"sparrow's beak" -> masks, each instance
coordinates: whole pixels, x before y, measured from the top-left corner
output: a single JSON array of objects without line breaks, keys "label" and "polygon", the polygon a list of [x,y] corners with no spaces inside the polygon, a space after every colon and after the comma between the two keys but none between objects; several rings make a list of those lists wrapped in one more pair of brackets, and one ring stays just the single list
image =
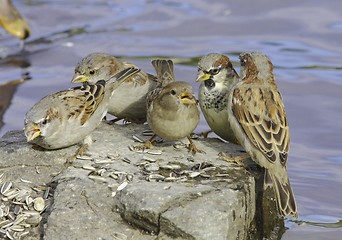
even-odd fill
[{"label": "sparrow's beak", "polygon": [[205,71],[199,71],[196,82],[202,82],[210,79],[211,75],[208,73],[203,72]]},{"label": "sparrow's beak", "polygon": [[184,103],[182,104],[188,105],[192,104],[196,104],[197,102],[193,94],[185,91],[186,92],[184,92],[179,96],[180,100]]},{"label": "sparrow's beak", "polygon": [[31,142],[32,141],[36,138],[40,136],[41,134],[40,128],[34,123],[29,123],[25,126],[25,130],[24,130],[26,138],[27,138],[27,142]]},{"label": "sparrow's beak", "polygon": [[82,75],[75,73],[75,75],[74,75],[72,80],[71,83],[83,83],[88,81],[89,77],[85,75]]},{"label": "sparrow's beak", "polygon": [[2,1],[2,5],[0,11],[0,26],[1,26],[7,31],[14,36],[23,40],[30,36],[30,28],[26,21],[22,18],[20,14],[10,1]]}]

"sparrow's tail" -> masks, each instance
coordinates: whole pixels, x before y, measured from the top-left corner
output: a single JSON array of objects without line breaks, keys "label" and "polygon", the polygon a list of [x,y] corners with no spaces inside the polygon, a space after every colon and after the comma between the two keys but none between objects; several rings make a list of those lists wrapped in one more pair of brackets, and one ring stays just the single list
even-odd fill
[{"label": "sparrow's tail", "polygon": [[291,216],[297,218],[297,208],[295,199],[288,177],[286,173],[285,177],[285,180],[283,181],[275,175],[269,171],[267,170],[266,169],[265,176],[265,183],[272,183],[275,192],[277,203],[278,210],[281,215],[284,216]]},{"label": "sparrow's tail", "polygon": [[152,64],[154,67],[156,71],[158,80],[160,84],[161,85],[157,87],[164,87],[170,83],[175,81],[174,70],[173,60],[169,60],[155,59],[157,60],[152,60]]}]

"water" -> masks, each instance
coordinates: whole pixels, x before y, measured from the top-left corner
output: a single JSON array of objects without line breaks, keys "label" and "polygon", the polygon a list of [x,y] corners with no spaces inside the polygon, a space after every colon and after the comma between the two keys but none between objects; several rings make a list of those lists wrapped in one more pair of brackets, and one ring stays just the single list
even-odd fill
[{"label": "water", "polygon": [[[238,71],[238,54],[243,51],[262,51],[270,57],[275,66],[276,79],[284,100],[290,124],[291,134],[291,148],[289,158],[288,171],[296,197],[299,210],[299,222],[287,222],[288,229],[281,239],[342,239],[342,193],[341,189],[342,181],[342,51],[341,47],[342,33],[342,2],[338,0],[317,1],[313,0],[285,1],[277,1],[265,0],[256,2],[251,0],[240,1],[208,0],[159,1],[155,0],[101,1],[38,1],[13,1],[31,25],[32,35],[27,43],[27,53],[18,53],[19,41],[0,31],[0,54],[3,58],[0,62],[0,85],[19,78],[26,73],[31,79],[18,85],[0,88],[0,101],[11,102],[3,117],[4,125],[1,130],[0,135],[9,130],[23,128],[23,117],[30,107],[44,96],[59,90],[69,88],[75,65],[79,59],[93,51],[107,52],[123,58],[136,64],[147,72],[154,72],[149,60],[157,56],[170,57],[177,63],[175,67],[177,79],[191,82],[197,91],[198,86],[194,81],[197,73],[196,66],[199,57],[210,52],[219,52],[227,54],[233,61]],[[207,126],[203,118],[197,131],[207,130]]]}]

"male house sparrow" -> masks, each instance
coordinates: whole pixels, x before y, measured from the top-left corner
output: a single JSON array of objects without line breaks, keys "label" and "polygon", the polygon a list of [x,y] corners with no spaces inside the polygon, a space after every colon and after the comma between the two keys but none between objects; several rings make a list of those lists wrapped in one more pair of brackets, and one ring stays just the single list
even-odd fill
[{"label": "male house sparrow", "polygon": [[20,14],[13,5],[11,1],[12,0],[0,0],[0,26],[1,26],[8,32],[15,37],[20,39],[23,40],[29,37],[30,33],[30,28],[26,21],[22,18]]},{"label": "male house sparrow", "polygon": [[[158,78],[162,82],[160,87],[156,88],[155,90],[148,94],[147,101],[147,121],[154,134],[162,138],[169,140],[179,140],[186,137],[189,139],[190,143],[188,147],[192,153],[201,152],[201,150],[197,149],[190,137],[190,135],[194,130],[198,124],[200,119],[200,115],[196,100],[194,96],[193,90],[190,84],[186,82],[175,82],[173,62],[170,60],[153,60],[152,63],[156,70]],[[154,136],[144,145],[148,148],[151,147],[151,142]]]},{"label": "male house sparrow", "polygon": [[228,113],[227,106],[229,94],[234,85],[238,82],[239,78],[228,57],[224,55],[216,53],[210,53],[199,60],[197,82],[201,82],[199,89],[199,103],[203,114],[210,128],[220,137],[232,143],[238,143],[236,138],[230,126],[228,119]]},{"label": "male house sparrow", "polygon": [[[156,77],[141,71],[141,72],[129,78],[115,90],[115,93],[112,97],[108,106],[108,113],[117,117],[116,120],[125,119],[125,120],[137,123],[144,123],[146,120],[146,95],[157,86]],[[129,67],[137,67],[131,63],[123,62],[111,55],[103,53],[92,53],[82,59],[77,65],[75,69],[75,74],[72,80],[72,83],[76,83],[80,82],[93,84],[99,80],[104,79],[108,79],[118,72]]]},{"label": "male house sparrow", "polygon": [[288,177],[286,169],[290,138],[288,123],[282,99],[275,82],[273,71],[273,65],[267,56],[261,53],[240,53],[241,69],[240,73],[241,81],[234,86],[229,96],[228,105],[228,116],[229,122],[239,142],[250,155],[255,162],[266,169],[265,174],[265,185],[273,184],[279,212],[284,216],[297,216],[297,208],[293,192]]},{"label": "male house sparrow", "polygon": [[67,147],[78,143],[85,139],[99,124],[106,113],[108,104],[113,91],[128,78],[140,70],[133,68],[128,68],[118,73],[107,81],[101,80],[96,83],[73,88],[55,93],[47,96],[41,100],[28,111],[25,117],[25,128],[24,132],[28,142],[36,144],[46,149],[57,149]]}]

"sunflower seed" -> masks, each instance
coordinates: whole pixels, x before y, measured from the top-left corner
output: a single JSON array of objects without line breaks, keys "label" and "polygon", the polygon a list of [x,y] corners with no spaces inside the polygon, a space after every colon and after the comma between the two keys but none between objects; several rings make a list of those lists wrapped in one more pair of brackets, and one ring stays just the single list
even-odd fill
[{"label": "sunflower seed", "polygon": [[168,165],[164,165],[160,166],[161,169],[170,170],[176,170],[181,169],[181,166],[176,164],[166,164]]},{"label": "sunflower seed", "polygon": [[114,162],[110,159],[98,159],[94,161],[94,163],[99,164],[105,164]]},{"label": "sunflower seed", "polygon": [[131,136],[133,137],[134,141],[141,143],[144,143],[144,141],[136,135]]},{"label": "sunflower seed", "polygon": [[189,175],[189,177],[194,178],[200,175],[202,173],[200,172],[191,172]]},{"label": "sunflower seed", "polygon": [[82,168],[86,170],[95,171],[96,169],[96,168],[90,165],[83,165]]},{"label": "sunflower seed", "polygon": [[0,193],[4,195],[12,186],[14,184],[11,182],[4,182],[1,187],[0,189]]},{"label": "sunflower seed", "polygon": [[125,156],[122,160],[122,161],[127,163],[130,164],[131,162],[131,160],[126,157]]},{"label": "sunflower seed", "polygon": [[94,175],[88,175],[88,179],[89,178],[95,181],[96,182],[100,182],[105,183],[109,181],[105,178],[100,176]]},{"label": "sunflower seed", "polygon": [[142,130],[142,135],[145,136],[153,136],[154,134],[152,130],[144,130],[143,132]]},{"label": "sunflower seed", "polygon": [[146,151],[148,154],[155,155],[161,155],[162,153],[162,151],[160,150],[153,150],[149,149]]},{"label": "sunflower seed", "polygon": [[77,155],[76,158],[76,159],[83,160],[92,160],[94,159],[90,156],[86,155],[79,156],[81,155]]},{"label": "sunflower seed", "polygon": [[21,181],[25,183],[32,183],[32,181],[20,178],[20,182]]},{"label": "sunflower seed", "polygon": [[10,227],[11,230],[15,232],[22,232],[26,229],[25,228],[19,225],[14,225]]},{"label": "sunflower seed", "polygon": [[0,228],[3,228],[4,229],[12,225],[14,223],[10,220],[6,219],[6,220],[0,222]]},{"label": "sunflower seed", "polygon": [[151,174],[147,177],[147,181],[154,181],[152,180],[157,181],[161,181],[165,179],[165,177],[159,174]]},{"label": "sunflower seed", "polygon": [[143,156],[143,160],[153,163],[157,161],[156,159],[151,158],[147,156]]},{"label": "sunflower seed", "polygon": [[117,191],[120,191],[124,189],[128,184],[128,182],[124,181],[124,182],[120,184],[117,188]]},{"label": "sunflower seed", "polygon": [[6,180],[6,174],[2,172],[0,174],[0,184],[4,183]]},{"label": "sunflower seed", "polygon": [[36,211],[41,212],[45,207],[45,202],[43,198],[42,197],[38,197],[34,199],[33,202],[33,206]]}]

